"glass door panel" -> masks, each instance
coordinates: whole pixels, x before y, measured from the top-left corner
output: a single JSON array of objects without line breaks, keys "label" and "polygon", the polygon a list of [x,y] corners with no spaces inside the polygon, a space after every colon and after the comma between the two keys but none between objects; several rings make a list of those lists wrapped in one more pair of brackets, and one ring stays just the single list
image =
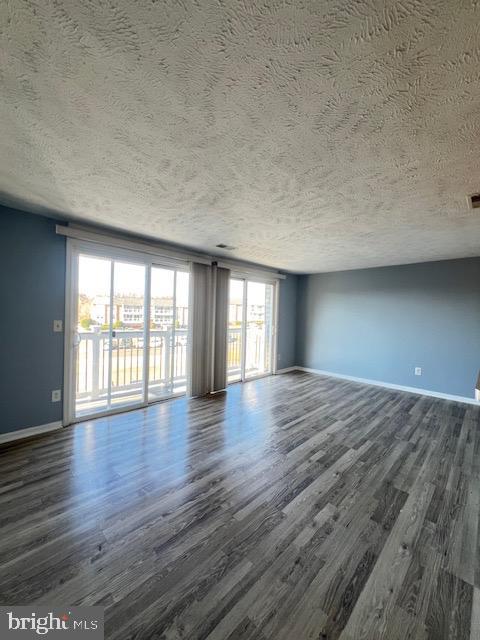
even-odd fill
[{"label": "glass door panel", "polygon": [[254,377],[272,372],[272,331],[273,309],[273,285],[259,282],[247,281],[246,319],[245,373],[245,378]]},{"label": "glass door panel", "polygon": [[187,361],[189,285],[189,273],[181,271],[152,266],[151,274],[150,329],[149,390],[149,401],[159,400],[174,395],[186,392],[187,382]]},{"label": "glass door panel", "polygon": [[180,271],[176,271],[175,304],[174,344],[173,353],[173,391],[175,394],[180,393],[185,393],[187,389],[187,353],[189,322],[188,306],[189,304],[189,273]]},{"label": "glass door panel", "polygon": [[74,368],[75,378],[74,411],[76,417],[107,411],[109,407],[109,395],[110,339],[110,304],[112,273],[112,260],[79,254],[78,259],[78,294],[76,307],[77,313],[74,323],[75,327],[74,342]]},{"label": "glass door panel", "polygon": [[117,408],[142,404],[144,397],[143,389],[144,383],[145,283],[146,269],[144,265],[113,260],[106,258],[80,254],[78,258],[78,279],[77,316],[75,320],[74,353],[75,391],[74,416],[81,417],[103,413]]},{"label": "glass door panel", "polygon": [[228,382],[233,382],[271,373],[273,369],[273,339],[274,285],[269,283],[238,279],[230,279],[229,315],[227,363]]},{"label": "glass door panel", "polygon": [[172,360],[171,356],[174,309],[175,270],[157,267],[151,268],[150,328],[149,389],[148,393],[150,402],[172,395]]},{"label": "glass door panel", "polygon": [[245,281],[236,279],[230,279],[229,300],[228,330],[227,341],[227,374],[228,382],[234,382],[242,379],[242,375],[243,330]]},{"label": "glass door panel", "polygon": [[111,351],[111,408],[126,406],[143,403],[145,344],[145,281],[146,269],[145,265],[115,261],[113,267],[113,301],[111,323],[112,328]]}]

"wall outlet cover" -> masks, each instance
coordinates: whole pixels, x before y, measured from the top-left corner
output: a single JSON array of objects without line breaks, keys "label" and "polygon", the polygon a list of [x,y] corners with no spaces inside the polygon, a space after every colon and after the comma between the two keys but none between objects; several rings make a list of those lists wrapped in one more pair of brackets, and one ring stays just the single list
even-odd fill
[{"label": "wall outlet cover", "polygon": [[53,323],[53,331],[56,332],[62,332],[63,330],[63,321],[61,320],[54,320]]},{"label": "wall outlet cover", "polygon": [[57,402],[61,401],[61,390],[59,389],[52,391],[52,402]]}]

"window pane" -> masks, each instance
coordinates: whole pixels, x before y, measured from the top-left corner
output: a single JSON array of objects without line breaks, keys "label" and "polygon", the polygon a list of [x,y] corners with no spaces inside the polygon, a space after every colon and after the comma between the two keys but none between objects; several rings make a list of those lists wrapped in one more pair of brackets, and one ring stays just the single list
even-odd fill
[{"label": "window pane", "polygon": [[76,332],[77,330],[75,353],[76,365],[75,378],[75,415],[78,417],[108,410],[108,374],[109,370],[110,318],[111,260],[98,258],[80,254],[78,265],[78,290]]},{"label": "window pane", "polygon": [[141,403],[143,399],[143,366],[145,354],[144,344],[145,300],[145,265],[127,263],[114,261],[114,286],[112,324],[112,389],[111,404],[112,408]]},{"label": "window pane", "polygon": [[249,281],[247,285],[247,314],[246,337],[245,372],[245,377],[252,377],[271,372],[272,317],[273,301],[273,285]]},{"label": "window pane", "polygon": [[153,266],[151,274],[151,314],[150,337],[149,400],[154,401],[179,393],[186,393],[187,379],[187,352],[189,309],[189,273]]},{"label": "window pane", "polygon": [[149,400],[157,400],[168,396],[172,394],[171,375],[172,370],[171,349],[173,320],[174,282],[175,274],[174,270],[157,267],[152,267],[151,274],[151,303],[150,346],[149,373]]},{"label": "window pane", "polygon": [[174,370],[173,393],[185,393],[187,386],[187,351],[188,329],[188,312],[189,290],[189,273],[177,271],[176,292],[175,327],[175,339],[173,356],[174,358]]},{"label": "window pane", "polygon": [[227,372],[228,382],[233,382],[241,379],[242,340],[243,308],[244,281],[240,280],[230,279],[229,302],[228,330],[227,345]]}]

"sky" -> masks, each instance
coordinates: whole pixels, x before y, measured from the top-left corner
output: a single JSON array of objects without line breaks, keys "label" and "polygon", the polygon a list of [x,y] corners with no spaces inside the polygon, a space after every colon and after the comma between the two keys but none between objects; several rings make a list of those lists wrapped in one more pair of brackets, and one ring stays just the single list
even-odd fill
[{"label": "sky", "polygon": [[[254,282],[248,282],[247,291],[247,305],[261,305],[265,304],[265,286],[269,286],[262,283]],[[230,284],[230,302],[238,304],[242,304],[243,298],[243,291],[244,281],[235,279],[231,279]]]}]

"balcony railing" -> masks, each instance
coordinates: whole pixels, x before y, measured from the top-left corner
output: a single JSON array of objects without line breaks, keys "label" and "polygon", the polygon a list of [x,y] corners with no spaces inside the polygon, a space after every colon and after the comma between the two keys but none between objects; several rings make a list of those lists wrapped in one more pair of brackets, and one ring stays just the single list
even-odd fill
[{"label": "balcony railing", "polygon": [[[111,338],[108,331],[90,332],[79,332],[79,340],[77,351],[76,399],[78,410],[107,396],[109,379],[110,345],[111,341],[111,382],[112,392],[116,397],[127,396],[135,392],[142,393],[145,351],[143,330],[115,330]],[[160,397],[186,389],[187,373],[187,329],[154,330],[150,330],[149,383],[149,396]]]},{"label": "balcony railing", "polygon": [[[109,382],[110,342],[111,346],[111,392],[116,402],[134,397],[138,399],[143,394],[144,364],[145,353],[143,330],[114,330],[114,334],[111,338],[108,331],[87,331],[78,333],[76,391],[77,414],[85,413],[107,400]],[[151,329],[149,340],[150,344],[148,386],[150,400],[185,391],[187,383],[187,329],[163,330]],[[263,328],[257,327],[247,331],[247,348],[246,371],[248,376],[263,371],[262,367],[265,360],[265,339]],[[240,327],[228,328],[227,362],[229,380],[238,379],[241,374],[242,340]]]},{"label": "balcony railing", "polygon": [[[265,336],[264,325],[256,322],[249,324],[246,334],[246,351],[245,372],[247,376],[252,376],[260,374],[269,369],[269,358]],[[227,341],[227,363],[228,377],[230,381],[240,379],[241,375],[242,341],[241,328],[237,327],[233,328],[229,327]]]},{"label": "balcony railing", "polygon": [[241,328],[228,328],[227,341],[227,365],[228,377],[230,380],[240,378],[241,374],[242,341],[241,332]]}]

